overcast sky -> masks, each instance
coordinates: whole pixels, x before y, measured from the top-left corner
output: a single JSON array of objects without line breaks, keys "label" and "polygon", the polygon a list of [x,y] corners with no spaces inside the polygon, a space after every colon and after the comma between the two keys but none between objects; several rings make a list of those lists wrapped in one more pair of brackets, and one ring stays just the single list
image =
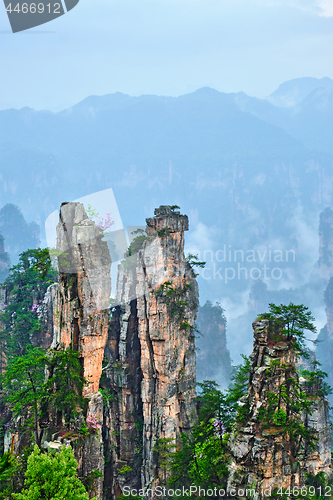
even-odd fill
[{"label": "overcast sky", "polygon": [[101,95],[118,91],[134,95],[146,93],[165,95],[180,95],[207,85],[224,92],[245,91],[249,96],[266,97],[284,81],[302,76],[333,77],[333,0],[80,0],[79,4],[68,13],[52,22],[25,32],[12,34],[4,5],[0,4],[0,69],[0,108],[31,106],[37,109],[59,110],[72,105],[92,94]]}]

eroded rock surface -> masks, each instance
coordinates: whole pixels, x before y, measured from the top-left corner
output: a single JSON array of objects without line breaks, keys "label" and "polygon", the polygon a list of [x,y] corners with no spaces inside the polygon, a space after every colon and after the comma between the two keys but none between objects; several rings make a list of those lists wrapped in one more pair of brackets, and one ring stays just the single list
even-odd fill
[{"label": "eroded rock surface", "polygon": [[[253,323],[254,335],[254,349],[250,358],[252,362],[249,392],[242,402],[242,419],[230,440],[232,459],[230,465],[230,474],[228,482],[228,492],[234,489],[238,492],[250,487],[255,489],[257,498],[266,498],[268,490],[273,492],[275,488],[289,488],[304,485],[304,474],[308,472],[317,473],[321,471],[330,474],[330,428],[328,414],[328,403],[314,392],[312,398],[312,416],[308,412],[298,416],[298,420],[304,422],[308,429],[313,430],[315,436],[320,438],[313,452],[304,441],[291,441],[279,421],[269,422],[260,415],[269,405],[270,394],[278,395],[288,385],[287,380],[292,380],[290,387],[297,386],[299,379],[297,372],[297,358],[292,341],[282,341],[276,326],[270,320],[261,320]],[[284,412],[288,412],[285,401],[281,396],[280,407]],[[246,498],[241,493],[235,498]],[[290,396],[294,397],[291,389]],[[282,412],[281,419],[285,418]]]},{"label": "eroded rock surface", "polygon": [[192,424],[196,421],[195,391],[196,377],[194,330],[198,304],[198,289],[194,273],[184,256],[184,233],[188,228],[188,218],[166,206],[155,209],[155,217],[147,219],[146,236],[142,235],[131,245],[128,256],[120,266],[118,274],[116,303],[121,305],[114,309],[106,352],[109,362],[106,372],[110,390],[117,395],[116,401],[110,401],[110,411],[115,418],[105,415],[109,426],[109,489],[115,496],[121,492],[124,484],[137,488],[155,486],[161,482],[165,484],[165,468],[163,464],[163,449],[178,442],[181,432],[189,432]]},{"label": "eroded rock surface", "polygon": [[[109,325],[109,303],[111,288],[110,268],[111,260],[106,241],[102,241],[103,233],[87,216],[84,207],[81,203],[66,203],[61,206],[59,223],[57,227],[57,248],[60,253],[58,258],[59,272],[59,280],[53,305],[53,312],[54,334],[51,348],[70,347],[79,352],[83,370],[83,374],[89,385],[84,388],[84,394],[89,400],[87,417],[92,416],[102,423],[103,419],[103,398],[99,392],[99,385],[102,372],[102,366]],[[104,474],[104,462],[102,432],[99,428],[96,431],[85,438],[83,445],[75,448],[75,454],[79,464],[79,470],[83,477],[96,469]],[[99,477],[95,485],[95,493],[98,500],[103,498],[103,477]]]},{"label": "eroded rock surface", "polygon": [[81,203],[65,203],[61,205],[60,218],[57,228],[57,249],[61,252],[58,259],[59,267],[59,283],[54,304],[54,336],[52,348],[59,346],[71,347],[79,352],[82,359],[84,377],[90,382],[85,390],[85,394],[93,394],[98,391],[105,345],[107,339],[109,323],[109,300],[111,289],[111,283],[110,272],[111,260],[106,241],[102,241],[103,233],[88,217]]}]

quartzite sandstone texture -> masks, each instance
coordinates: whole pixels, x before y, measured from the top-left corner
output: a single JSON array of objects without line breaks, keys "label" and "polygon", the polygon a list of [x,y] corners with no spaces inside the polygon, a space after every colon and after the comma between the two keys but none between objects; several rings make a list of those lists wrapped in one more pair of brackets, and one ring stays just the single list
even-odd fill
[{"label": "quartzite sandstone texture", "polygon": [[[69,347],[79,352],[82,363],[83,373],[89,384],[84,390],[84,394],[89,400],[87,417],[94,415],[102,424],[103,414],[103,396],[98,392],[109,325],[109,303],[111,288],[110,268],[111,260],[106,241],[102,241],[103,233],[87,216],[84,207],[81,203],[63,203],[60,210],[60,218],[57,228],[57,248],[60,253],[58,258],[59,274],[59,280],[53,305],[53,312],[54,332],[52,348]],[[81,447],[75,449],[75,454],[79,464],[79,471],[82,475],[86,475],[95,470],[104,471],[103,443],[101,431],[97,429],[96,433],[88,436]],[[95,487],[97,499],[101,500],[103,496],[103,477],[97,480]]]},{"label": "quartzite sandstone texture", "polygon": [[147,219],[146,236],[140,235],[131,245],[128,256],[119,267],[116,296],[116,303],[121,305],[113,309],[110,329],[106,352],[109,363],[106,369],[106,384],[114,395],[109,402],[110,411],[105,414],[107,434],[106,443],[110,463],[106,476],[110,494],[119,495],[124,484],[137,488],[155,486],[160,483],[165,484],[165,470],[162,457],[164,447],[179,442],[180,432],[188,432],[196,419],[195,395],[196,375],[194,333],[195,322],[198,306],[198,290],[195,274],[184,256],[184,231],[188,230],[188,218],[165,205],[155,210],[155,217]]},{"label": "quartzite sandstone texture", "polygon": [[57,228],[57,249],[61,252],[58,258],[59,272],[59,283],[54,304],[54,338],[52,347],[56,348],[58,344],[67,347],[71,347],[79,352],[82,359],[84,377],[88,380],[89,384],[85,391],[86,395],[98,392],[105,346],[108,334],[109,320],[109,301],[111,289],[110,267],[111,261],[107,243],[102,241],[103,233],[87,216],[83,204],[79,203],[62,203],[60,211],[60,218]]},{"label": "quartzite sandstone texture", "polygon": [[[254,349],[250,358],[252,363],[251,370],[249,392],[242,402],[243,408],[247,408],[245,420],[231,436],[230,443],[232,457],[228,485],[229,493],[234,487],[237,491],[255,486],[256,498],[267,498],[260,492],[264,490],[269,491],[279,487],[287,488],[304,484],[304,473],[310,472],[315,473],[322,471],[330,474],[330,428],[328,414],[328,404],[322,397],[313,396],[312,416],[303,414],[302,419],[309,429],[313,430],[319,440],[315,451],[311,452],[303,447],[298,451],[283,432],[282,426],[276,425],[265,426],[260,420],[259,415],[260,409],[268,407],[268,401],[269,393],[278,394],[281,387],[285,386],[287,378],[291,378],[297,383],[299,379],[296,369],[297,363],[297,357],[291,341],[277,341],[278,330],[270,320],[258,320],[253,323],[254,335]],[[244,498],[239,493],[235,498]],[[281,408],[286,409],[282,401]]]}]

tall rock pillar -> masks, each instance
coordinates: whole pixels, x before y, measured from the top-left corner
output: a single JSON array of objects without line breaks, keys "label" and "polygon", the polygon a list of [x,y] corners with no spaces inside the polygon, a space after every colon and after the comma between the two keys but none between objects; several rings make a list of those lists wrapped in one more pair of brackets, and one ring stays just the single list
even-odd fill
[{"label": "tall rock pillar", "polygon": [[[304,410],[299,415],[295,409],[300,396],[300,390],[305,391],[305,381],[299,378],[297,371],[297,358],[293,339],[288,340],[285,336],[280,335],[280,330],[273,321],[264,319],[253,322],[254,336],[254,348],[250,358],[252,362],[249,391],[241,402],[239,422],[230,439],[231,459],[228,483],[228,492],[238,499],[249,497],[249,489],[255,490],[254,498],[264,499],[273,494],[275,490],[304,486],[304,475],[309,472],[313,473],[324,472],[330,474],[330,429],[328,413],[328,404],[323,397],[309,393],[307,398],[312,404],[308,411]],[[299,433],[292,440],[286,426],[292,417],[295,425],[304,423],[306,429],[312,432],[314,437],[319,437],[320,441],[314,441],[316,449],[312,450]]]},{"label": "tall rock pillar", "polygon": [[59,344],[65,347],[71,347],[79,352],[82,360],[84,378],[88,380],[89,384],[85,389],[85,395],[98,392],[100,378],[102,371],[102,362],[108,333],[109,319],[109,301],[111,290],[111,283],[110,272],[111,260],[107,243],[102,241],[103,233],[88,217],[82,203],[63,203],[60,210],[60,218],[57,228],[57,249],[60,253],[58,258],[59,270],[59,281],[54,308],[54,331],[53,348]]},{"label": "tall rock pillar", "polygon": [[[116,298],[118,305],[118,316],[109,338],[110,367],[107,374],[118,394],[118,408],[119,428],[118,452],[114,466],[114,492],[120,492],[124,484],[136,487],[154,487],[158,484],[165,484],[166,472],[163,456],[168,446],[175,446],[180,439],[181,432],[189,432],[196,419],[196,375],[194,331],[198,305],[198,288],[194,272],[184,257],[184,231],[188,230],[188,218],[168,206],[162,206],[155,210],[155,217],[147,219],[146,235],[141,234],[131,244],[127,258],[119,267]],[[124,465],[131,470],[125,475]]]},{"label": "tall rock pillar", "polygon": [[[60,211],[60,218],[57,228],[57,242],[59,273],[59,282],[53,307],[54,321],[54,334],[52,348],[69,347],[79,352],[83,370],[83,374],[88,383],[84,390],[84,394],[89,400],[87,417],[93,415],[102,423],[103,419],[103,402],[102,395],[98,392],[105,346],[107,339],[109,324],[109,302],[111,290],[110,268],[111,260],[107,243],[102,241],[103,233],[87,215],[82,203],[62,203]],[[79,474],[85,476],[95,469],[104,472],[104,464],[102,434],[99,430],[95,436],[89,436],[82,447],[75,451],[79,464]],[[97,480],[95,489],[98,500],[102,500],[103,478]]]}]

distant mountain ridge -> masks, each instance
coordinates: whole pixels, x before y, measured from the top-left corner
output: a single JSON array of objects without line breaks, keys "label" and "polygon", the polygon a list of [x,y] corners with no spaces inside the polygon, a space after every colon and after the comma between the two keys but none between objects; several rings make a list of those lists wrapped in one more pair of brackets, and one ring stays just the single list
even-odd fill
[{"label": "distant mountain ridge", "polygon": [[324,89],[330,88],[329,89],[333,90],[333,80],[327,77],[319,79],[311,77],[305,77],[301,78],[298,78],[284,82],[273,93],[268,96],[267,100],[276,106],[285,107],[290,107],[298,104],[311,93],[319,88]]},{"label": "distant mountain ridge", "polygon": [[[318,226],[318,212],[333,204],[333,140],[333,89],[329,86],[308,88],[309,93],[293,107],[278,107],[267,100],[251,97],[242,92],[225,94],[206,87],[180,97],[148,96],[132,97],[121,93],[89,97],[68,109],[58,113],[27,108],[0,111],[0,207],[9,202],[20,206],[26,220],[34,220],[41,225],[42,233],[44,220],[65,201],[72,201],[83,196],[112,187],[124,225],[139,225],[158,205],[175,204],[190,216],[189,250],[202,254],[201,258],[208,261],[204,279],[200,281],[201,301],[220,301],[228,314],[222,298],[240,296],[250,287],[251,281],[242,274],[242,279],[237,278],[237,264],[219,262],[214,256],[225,247],[245,251],[253,249],[267,255],[269,247],[295,251],[297,261],[278,264],[285,278],[284,287],[302,283],[311,271],[311,248],[297,225],[301,223],[306,235]],[[226,282],[223,268],[234,265],[236,279]],[[241,331],[235,332],[229,323],[234,345],[240,342]],[[310,299],[317,306],[322,299],[320,293]],[[270,286],[277,288],[281,283],[271,278]],[[280,92],[289,91],[290,85]],[[252,343],[252,331],[248,341]]]}]

